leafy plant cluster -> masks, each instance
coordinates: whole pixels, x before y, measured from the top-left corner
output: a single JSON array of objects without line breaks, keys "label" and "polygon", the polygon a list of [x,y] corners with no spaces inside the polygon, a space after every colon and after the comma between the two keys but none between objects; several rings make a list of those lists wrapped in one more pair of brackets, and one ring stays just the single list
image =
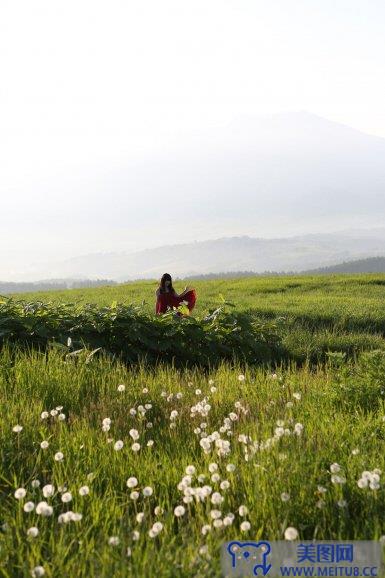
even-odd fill
[{"label": "leafy plant cluster", "polygon": [[144,359],[148,362],[166,361],[181,365],[195,364],[201,366],[215,365],[225,360],[252,363],[270,362],[280,355],[280,336],[276,322],[259,320],[245,313],[228,313],[225,303],[202,318],[196,318],[183,315],[183,311],[171,311],[162,316],[156,316],[145,312],[143,306],[124,305],[115,302],[110,306],[99,306],[92,304],[81,306],[65,303],[24,302],[9,298],[0,302],[0,344],[13,343],[42,348],[55,345],[72,355],[83,348],[101,349],[105,352],[118,356],[128,362],[136,362]]}]

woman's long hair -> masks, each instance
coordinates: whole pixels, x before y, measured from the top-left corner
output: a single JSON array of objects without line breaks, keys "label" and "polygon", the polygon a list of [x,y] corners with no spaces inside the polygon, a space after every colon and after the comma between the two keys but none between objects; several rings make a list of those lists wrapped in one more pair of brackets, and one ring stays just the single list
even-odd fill
[{"label": "woman's long hair", "polygon": [[175,293],[175,291],[172,284],[172,278],[170,274],[166,273],[164,274],[163,274],[160,280],[159,287],[160,294],[161,293],[165,293],[166,291],[166,281],[170,281],[169,290],[170,293]]}]

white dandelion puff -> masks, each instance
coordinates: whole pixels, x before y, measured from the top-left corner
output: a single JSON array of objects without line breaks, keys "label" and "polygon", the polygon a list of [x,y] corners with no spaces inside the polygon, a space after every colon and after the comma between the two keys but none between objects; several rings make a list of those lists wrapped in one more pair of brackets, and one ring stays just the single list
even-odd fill
[{"label": "white dandelion puff", "polygon": [[287,527],[284,533],[284,538],[289,541],[292,541],[297,539],[299,535],[298,530],[294,527]]},{"label": "white dandelion puff", "polygon": [[26,490],[23,488],[18,488],[14,493],[14,497],[18,500],[19,500],[23,499],[26,495]]}]

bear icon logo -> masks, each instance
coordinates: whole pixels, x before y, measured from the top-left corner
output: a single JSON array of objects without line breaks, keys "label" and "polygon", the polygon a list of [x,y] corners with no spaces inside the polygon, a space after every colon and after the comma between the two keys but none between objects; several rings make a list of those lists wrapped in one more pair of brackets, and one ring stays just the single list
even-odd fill
[{"label": "bear icon logo", "polygon": [[271,569],[272,565],[268,563],[267,559],[271,551],[271,547],[269,543],[264,541],[258,542],[244,542],[232,541],[227,546],[227,552],[230,554],[232,562],[232,568],[234,569],[242,563],[249,561],[253,564],[253,572],[254,576],[266,576]]}]

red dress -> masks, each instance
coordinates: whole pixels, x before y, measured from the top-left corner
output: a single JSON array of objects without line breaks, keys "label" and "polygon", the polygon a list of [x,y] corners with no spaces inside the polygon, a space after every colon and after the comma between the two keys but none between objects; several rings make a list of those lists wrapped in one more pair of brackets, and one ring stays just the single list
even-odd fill
[{"label": "red dress", "polygon": [[196,292],[193,288],[179,295],[175,293],[160,293],[159,290],[157,291],[156,312],[158,315],[166,312],[168,308],[178,307],[182,302],[186,302],[190,312],[194,308],[196,300]]}]

